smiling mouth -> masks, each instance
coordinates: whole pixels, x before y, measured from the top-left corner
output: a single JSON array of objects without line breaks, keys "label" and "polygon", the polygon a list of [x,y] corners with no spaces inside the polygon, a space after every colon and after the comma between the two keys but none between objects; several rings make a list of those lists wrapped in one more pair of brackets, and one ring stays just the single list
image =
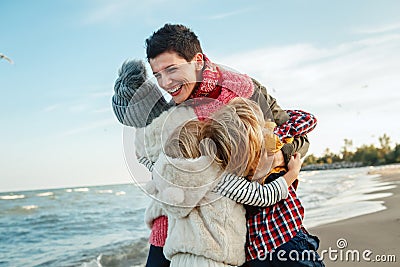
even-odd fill
[{"label": "smiling mouth", "polygon": [[175,95],[179,94],[180,91],[183,85],[183,84],[180,85],[175,87],[169,90],[167,90],[169,94],[173,95],[171,96],[177,96]]}]

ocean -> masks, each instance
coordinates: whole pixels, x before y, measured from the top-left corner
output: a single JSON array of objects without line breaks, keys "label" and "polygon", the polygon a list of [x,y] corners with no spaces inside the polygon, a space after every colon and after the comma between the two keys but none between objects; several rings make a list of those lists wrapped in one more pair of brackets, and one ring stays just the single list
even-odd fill
[{"label": "ocean", "polygon": [[[144,211],[150,200],[139,185],[131,184],[42,190],[0,193],[0,266],[76,266],[80,267],[121,266],[144,266],[149,245],[147,241],[150,231],[144,223]],[[305,208],[305,224],[307,228],[384,209],[384,202],[375,200],[391,194],[379,192],[394,186],[377,180],[378,175],[368,175],[369,167],[318,171],[301,171],[298,194]]]}]

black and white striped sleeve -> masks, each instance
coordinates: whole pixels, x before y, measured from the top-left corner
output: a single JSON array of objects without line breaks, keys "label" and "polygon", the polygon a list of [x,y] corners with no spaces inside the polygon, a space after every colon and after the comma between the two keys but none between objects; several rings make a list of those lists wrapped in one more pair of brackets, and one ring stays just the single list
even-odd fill
[{"label": "black and white striped sleeve", "polygon": [[138,162],[142,164],[151,172],[153,171],[154,164],[151,160],[146,157],[139,157],[138,160]]},{"label": "black and white striped sleeve", "polygon": [[272,182],[264,185],[262,185],[257,182],[249,182],[246,178],[227,173],[225,173],[221,180],[213,190],[213,191],[240,203],[249,205],[253,206],[257,206],[264,207],[272,205],[288,197],[288,186],[284,178],[280,177]]}]

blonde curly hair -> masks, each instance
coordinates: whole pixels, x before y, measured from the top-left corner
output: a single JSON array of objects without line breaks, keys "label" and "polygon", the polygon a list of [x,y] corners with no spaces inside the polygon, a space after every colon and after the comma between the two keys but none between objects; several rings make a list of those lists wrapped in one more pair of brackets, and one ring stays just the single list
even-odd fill
[{"label": "blonde curly hair", "polygon": [[226,170],[231,173],[247,177],[251,177],[254,173],[263,152],[264,138],[263,126],[265,122],[263,114],[256,102],[245,98],[235,98],[230,102],[212,115],[208,121],[202,132],[202,138],[213,142],[207,142],[209,146],[204,146],[208,154],[215,153],[215,160]]},{"label": "blonde curly hair", "polygon": [[171,135],[168,139],[164,148],[164,153],[168,156],[175,158],[196,158],[201,156],[200,146],[199,148],[202,134],[202,129],[205,124],[201,121],[196,120],[192,120],[185,123],[179,127],[174,130]]},{"label": "blonde curly hair", "polygon": [[213,114],[210,118],[205,121],[192,120],[177,128],[173,133],[167,142],[164,150],[167,155],[172,157],[195,158],[205,155],[211,156],[222,168],[231,173],[251,178],[254,174],[261,156],[264,151],[266,137],[265,122],[263,114],[258,104],[251,100],[244,98],[235,98]]}]

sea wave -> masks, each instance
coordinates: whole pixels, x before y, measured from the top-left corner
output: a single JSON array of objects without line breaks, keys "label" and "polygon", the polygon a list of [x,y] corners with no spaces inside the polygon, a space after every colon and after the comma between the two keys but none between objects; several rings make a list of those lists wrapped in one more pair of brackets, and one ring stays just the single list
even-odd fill
[{"label": "sea wave", "polygon": [[38,206],[36,205],[25,205],[27,206],[22,206],[22,209],[27,210],[33,210],[38,208]]},{"label": "sea wave", "polygon": [[89,188],[85,187],[83,188],[76,188],[72,190],[75,192],[88,192],[89,190]]},{"label": "sea wave", "polygon": [[36,194],[36,196],[41,197],[49,196],[53,196],[55,194],[52,192],[42,192],[44,193],[40,193]]},{"label": "sea wave", "polygon": [[141,238],[134,241],[129,244],[115,244],[108,248],[106,248],[95,257],[86,260],[80,263],[79,267],[101,267],[122,266],[143,267],[145,266],[145,262],[148,252],[149,245],[148,244],[147,238]]},{"label": "sea wave", "polygon": [[113,192],[114,191],[110,189],[107,189],[103,190],[97,190],[97,193],[104,194],[112,194]]},{"label": "sea wave", "polygon": [[[40,206],[31,204],[32,205],[24,205],[22,206],[18,205],[14,205],[11,207],[7,207],[3,209],[0,210],[0,214],[3,215],[8,216],[23,215],[30,214],[35,211],[38,210],[39,207]],[[0,229],[1,231],[1,226]],[[1,241],[0,243],[1,245]],[[0,265],[1,267],[1,263]]]},{"label": "sea wave", "polygon": [[391,195],[386,192],[380,192],[396,187],[391,183],[382,181],[378,179],[381,175],[372,175],[368,173],[372,168],[367,167],[363,168],[320,171],[316,177],[307,172],[301,172],[303,186],[299,186],[297,192],[306,210],[306,215],[303,223],[308,227],[313,227],[362,215],[379,211],[385,209],[384,202],[380,200]]},{"label": "sea wave", "polygon": [[0,199],[7,200],[21,199],[25,198],[25,195],[21,194],[22,195],[6,195],[0,196]]}]

